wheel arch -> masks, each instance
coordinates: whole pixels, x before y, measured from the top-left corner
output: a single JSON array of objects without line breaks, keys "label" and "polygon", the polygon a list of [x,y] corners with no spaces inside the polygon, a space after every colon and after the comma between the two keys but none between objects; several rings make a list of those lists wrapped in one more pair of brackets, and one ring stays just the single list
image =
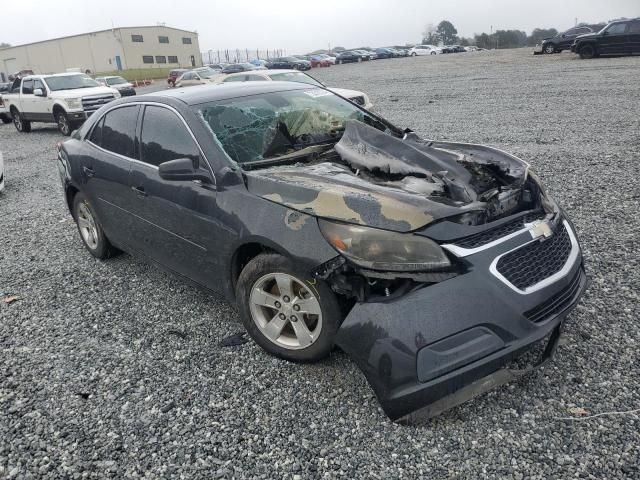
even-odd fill
[{"label": "wheel arch", "polygon": [[280,247],[265,239],[251,239],[237,246],[231,258],[230,264],[228,269],[231,282],[231,291],[229,292],[235,300],[235,293],[237,282],[241,272],[248,263],[260,254],[267,253],[276,253],[288,257],[285,251]]},{"label": "wheel arch", "polygon": [[65,108],[59,103],[54,103],[54,104],[52,108],[52,115],[54,116],[54,120],[58,114],[58,113],[62,112],[66,114],[67,113]]}]

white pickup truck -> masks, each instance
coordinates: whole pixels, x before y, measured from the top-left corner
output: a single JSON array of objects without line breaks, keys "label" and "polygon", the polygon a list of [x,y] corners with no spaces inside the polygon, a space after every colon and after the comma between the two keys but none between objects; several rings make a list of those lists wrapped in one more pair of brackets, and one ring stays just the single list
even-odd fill
[{"label": "white pickup truck", "polygon": [[10,114],[17,130],[21,132],[31,132],[31,122],[37,122],[56,123],[60,132],[67,136],[101,106],[121,96],[119,92],[112,88],[100,85],[88,75],[80,73],[65,73],[48,75],[30,75],[15,81],[10,92],[2,95],[3,104]]}]

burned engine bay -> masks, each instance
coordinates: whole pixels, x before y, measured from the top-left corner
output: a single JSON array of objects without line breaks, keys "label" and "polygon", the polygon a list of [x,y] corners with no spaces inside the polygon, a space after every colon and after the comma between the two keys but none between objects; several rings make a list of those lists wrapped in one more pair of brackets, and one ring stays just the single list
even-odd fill
[{"label": "burned engine bay", "polygon": [[[253,193],[294,210],[328,219],[399,232],[414,232],[442,219],[469,226],[484,225],[518,213],[547,207],[544,193],[526,163],[502,151],[481,145],[426,141],[411,132],[400,139],[359,121],[348,121],[343,135],[335,145],[313,151],[301,162],[245,171],[247,188]],[[393,297],[410,289],[417,283],[435,283],[456,275],[456,271],[409,273],[372,271],[355,268],[339,256],[332,264],[321,266],[316,273],[320,278],[330,278],[335,291],[361,301],[373,298]]]}]

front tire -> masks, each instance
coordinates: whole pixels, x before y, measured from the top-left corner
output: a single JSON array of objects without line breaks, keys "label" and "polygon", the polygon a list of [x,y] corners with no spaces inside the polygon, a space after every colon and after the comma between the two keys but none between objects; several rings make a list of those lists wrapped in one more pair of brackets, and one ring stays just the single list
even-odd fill
[{"label": "front tire", "polygon": [[93,208],[86,197],[83,193],[77,193],[74,198],[73,203],[73,216],[76,222],[82,241],[89,252],[95,257],[99,259],[106,259],[111,257],[117,253],[117,250],[111,245],[97,219]]},{"label": "front tire", "polygon": [[556,52],[556,48],[554,44],[552,43],[548,43],[550,44],[545,45],[544,49],[544,53],[549,54],[557,53]]},{"label": "front tire", "polygon": [[272,355],[292,361],[310,362],[317,361],[328,355],[334,345],[334,339],[342,318],[337,298],[333,292],[325,282],[314,278],[296,266],[290,259],[278,254],[261,254],[249,262],[242,271],[237,281],[236,299],[240,316],[247,331],[256,343]]},{"label": "front tire", "polygon": [[0,118],[4,124],[7,124],[12,123],[13,120],[12,119],[9,115],[4,114],[0,116]]},{"label": "front tire", "polygon": [[595,57],[596,55],[596,51],[594,46],[590,44],[586,44],[588,45],[584,45],[580,48],[579,53],[581,59],[591,59]]},{"label": "front tire", "polygon": [[59,131],[65,136],[70,136],[73,129],[71,124],[65,112],[61,111],[56,115],[56,121]]},{"label": "front tire", "polygon": [[18,111],[15,108],[12,112],[12,119],[15,127],[18,132],[25,133],[31,132],[31,122],[23,119]]}]

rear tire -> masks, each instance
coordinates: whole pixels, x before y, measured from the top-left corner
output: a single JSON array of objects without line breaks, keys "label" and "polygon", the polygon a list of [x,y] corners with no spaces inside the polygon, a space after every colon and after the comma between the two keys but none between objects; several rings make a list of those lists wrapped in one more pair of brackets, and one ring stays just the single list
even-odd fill
[{"label": "rear tire", "polygon": [[7,124],[12,123],[13,120],[12,119],[9,115],[4,114],[0,116],[0,118],[4,124]]},{"label": "rear tire", "polygon": [[12,120],[17,131],[23,133],[27,133],[31,132],[31,121],[23,120],[18,110],[13,108],[12,112]]},{"label": "rear tire", "polygon": [[73,216],[76,222],[80,236],[87,250],[95,257],[99,259],[106,259],[115,255],[119,251],[111,245],[98,221],[93,208],[86,197],[83,193],[78,192],[73,199]]},{"label": "rear tire", "polygon": [[236,300],[240,316],[247,331],[256,343],[269,353],[278,357],[293,361],[308,362],[318,361],[328,355],[333,347],[336,334],[342,319],[341,311],[335,294],[324,281],[316,279],[298,267],[289,259],[281,255],[272,253],[259,255],[249,262],[241,272],[237,283]]},{"label": "rear tire", "polygon": [[584,45],[580,48],[579,53],[581,59],[591,59],[595,57],[596,55],[596,51],[594,46],[590,44],[585,44],[587,45]]}]

